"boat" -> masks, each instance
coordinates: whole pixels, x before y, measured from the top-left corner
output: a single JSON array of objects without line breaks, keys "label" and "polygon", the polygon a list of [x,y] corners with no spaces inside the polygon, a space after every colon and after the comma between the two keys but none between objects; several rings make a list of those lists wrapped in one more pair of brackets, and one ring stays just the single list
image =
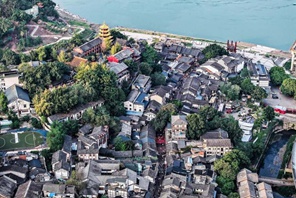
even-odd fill
[{"label": "boat", "polygon": [[293,3],[294,6],[296,6],[296,3]]}]

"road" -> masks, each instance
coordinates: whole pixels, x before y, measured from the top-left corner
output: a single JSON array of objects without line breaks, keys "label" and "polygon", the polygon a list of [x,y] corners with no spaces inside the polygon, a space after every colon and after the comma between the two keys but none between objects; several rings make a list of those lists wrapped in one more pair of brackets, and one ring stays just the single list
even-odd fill
[{"label": "road", "polygon": [[274,178],[263,177],[259,177],[259,181],[262,182],[264,182],[271,185],[276,186],[294,186],[294,182],[292,181],[283,180]]},{"label": "road", "polygon": [[[156,179],[155,185],[154,196],[152,197],[160,197],[160,192],[161,194],[162,189],[161,185],[165,175],[165,171],[164,166],[166,150],[166,144],[157,144],[157,149],[159,154],[158,159],[159,165],[158,170],[158,175]],[[164,132],[161,132],[156,134],[156,140],[158,137],[162,137],[164,136]]]},{"label": "road", "polygon": [[267,98],[262,101],[267,105],[272,106],[270,107],[281,106],[288,108],[292,108],[296,107],[296,101],[291,97],[286,96],[281,93],[279,89],[280,88],[271,88],[271,92],[277,94],[278,98],[279,99],[274,99],[272,98],[272,94],[269,94]]}]

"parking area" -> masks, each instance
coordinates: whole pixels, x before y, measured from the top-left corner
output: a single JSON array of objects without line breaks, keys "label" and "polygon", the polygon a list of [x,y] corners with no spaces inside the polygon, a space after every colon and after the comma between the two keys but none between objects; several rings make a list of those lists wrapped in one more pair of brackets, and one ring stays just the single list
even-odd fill
[{"label": "parking area", "polygon": [[[282,94],[278,88],[271,88],[271,92],[265,100],[264,98],[264,103],[272,107],[278,106],[282,106],[288,108],[296,108],[296,102],[293,97],[288,97]],[[272,97],[272,93],[276,94],[276,95],[278,98],[277,99],[273,98]]]}]

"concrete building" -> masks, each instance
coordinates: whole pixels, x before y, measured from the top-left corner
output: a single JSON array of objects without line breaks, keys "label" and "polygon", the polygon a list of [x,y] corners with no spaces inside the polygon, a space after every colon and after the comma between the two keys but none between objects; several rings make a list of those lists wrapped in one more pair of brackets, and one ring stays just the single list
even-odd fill
[{"label": "concrete building", "polygon": [[248,68],[251,73],[251,82],[256,86],[265,87],[269,87],[269,85],[270,79],[269,74],[265,66],[259,63],[255,64],[254,64],[251,62],[248,63]]},{"label": "concrete building", "polygon": [[15,84],[18,85],[19,85],[19,73],[16,71],[7,71],[3,72],[0,72],[0,88],[1,90],[5,90],[9,87],[10,87]]},{"label": "concrete building", "polygon": [[142,92],[138,90],[132,90],[128,96],[126,101],[124,102],[124,106],[128,115],[143,115],[145,109],[148,104],[149,100],[149,99],[146,93]]},{"label": "concrete building", "polygon": [[8,108],[15,112],[20,116],[30,114],[30,109],[31,101],[29,97],[29,94],[21,87],[17,85],[13,85],[4,91],[8,101]]},{"label": "concrete building", "polygon": [[81,56],[79,57],[88,56],[90,54],[94,53],[95,54],[101,51],[101,48],[102,40],[98,37],[94,39],[88,42],[87,42],[80,46],[73,49],[74,55]]},{"label": "concrete building", "polygon": [[233,146],[230,139],[228,137],[228,133],[225,131],[221,129],[217,129],[216,131],[212,131],[208,132],[201,136],[202,143],[202,147],[203,147],[205,151],[207,156],[215,155],[222,156],[231,151],[233,147]]},{"label": "concrete building", "polygon": [[273,198],[273,194],[272,189],[270,185],[263,182],[259,183],[258,184],[259,180],[258,175],[257,173],[253,173],[249,170],[248,169],[244,169],[240,171],[237,176],[237,182],[238,190],[240,197],[241,198]]},{"label": "concrete building", "polygon": [[119,85],[125,80],[127,81],[130,77],[130,72],[129,74],[128,66],[124,63],[109,62],[108,65],[109,69],[115,73],[117,77],[117,81]]},{"label": "concrete building", "polygon": [[146,75],[139,74],[136,79],[133,83],[132,85],[132,89],[137,89],[146,93],[150,90],[151,86],[151,78],[148,76],[144,76]]},{"label": "concrete building", "polygon": [[173,115],[171,118],[171,139],[174,140],[186,139],[186,132],[188,123],[185,115]]}]

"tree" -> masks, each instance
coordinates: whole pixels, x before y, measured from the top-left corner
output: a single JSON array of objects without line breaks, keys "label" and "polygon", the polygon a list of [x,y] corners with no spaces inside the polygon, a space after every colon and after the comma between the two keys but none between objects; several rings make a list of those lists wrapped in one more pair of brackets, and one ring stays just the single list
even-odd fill
[{"label": "tree", "polygon": [[259,101],[260,101],[265,98],[267,97],[267,93],[266,92],[262,87],[256,86],[255,87],[255,88],[252,93],[251,96],[255,99]]},{"label": "tree", "polygon": [[64,50],[61,50],[58,56],[57,55],[57,60],[60,62],[65,63],[66,61],[66,55]]},{"label": "tree", "polygon": [[143,62],[139,64],[139,66],[141,74],[143,74],[149,76],[150,76],[153,70],[153,69],[147,62]]},{"label": "tree", "polygon": [[6,64],[4,65],[16,65],[20,64],[20,60],[19,55],[12,51],[13,50],[7,49],[6,51],[5,49],[2,57],[2,61]]},{"label": "tree", "polygon": [[235,185],[233,181],[228,179],[229,178],[223,178],[225,177],[218,176],[217,178],[217,182],[219,186],[222,186],[221,190],[223,194],[227,195],[234,191],[235,187]]},{"label": "tree", "polygon": [[112,37],[112,38],[116,40],[116,38],[127,40],[127,36],[121,33],[121,32],[114,29],[112,29],[111,28],[110,33]]},{"label": "tree", "polygon": [[59,122],[53,122],[53,125],[52,123],[51,128],[47,135],[47,144],[53,152],[54,152],[61,149],[63,145],[65,132],[63,126],[63,124]]},{"label": "tree", "polygon": [[130,73],[134,74],[134,73],[138,72],[138,68],[139,70],[138,65],[138,64],[132,60],[125,60],[124,62],[128,67],[128,71],[129,69]]},{"label": "tree", "polygon": [[158,54],[153,47],[147,44],[145,48],[145,51],[141,54],[142,56],[142,61],[147,63],[151,65],[153,65],[157,63],[160,59],[159,55]]},{"label": "tree", "polygon": [[228,179],[234,181],[236,177],[238,172],[243,168],[245,168],[249,166],[250,164],[250,160],[245,154],[245,153],[236,149],[235,149],[230,152],[229,152],[219,160],[215,161],[214,165],[214,169],[219,175],[220,176],[226,179]]},{"label": "tree", "polygon": [[280,88],[281,92],[286,95],[291,96],[293,96],[295,99],[296,87],[296,79],[295,79],[287,78],[289,79],[285,79],[282,84]]},{"label": "tree", "polygon": [[132,150],[134,145],[132,141],[123,141],[121,137],[116,137],[114,140],[114,144],[116,152],[117,151],[125,151]]},{"label": "tree", "polygon": [[273,120],[275,117],[275,113],[273,108],[269,106],[268,105],[265,109],[264,107],[264,117],[269,121]]},{"label": "tree", "polygon": [[1,112],[6,114],[8,111],[8,101],[6,96],[4,92],[2,91],[0,91],[0,108],[1,108],[0,110]]},{"label": "tree", "polygon": [[190,139],[195,139],[195,140],[199,139],[201,135],[203,135],[206,131],[206,124],[204,120],[200,114],[191,114],[189,115],[188,115],[186,119],[187,119],[188,124],[187,131],[187,137]]},{"label": "tree", "polygon": [[151,124],[155,130],[155,131],[160,132],[162,132],[167,124],[171,117],[171,115],[175,114],[177,110],[175,105],[171,103],[169,103],[161,107],[160,111],[157,113],[156,118],[154,118],[151,122]]},{"label": "tree", "polygon": [[287,61],[284,65],[283,67],[287,70],[290,71],[291,67],[291,61]]},{"label": "tree", "polygon": [[222,86],[220,89],[222,93],[226,95],[227,98],[231,100],[235,100],[239,99],[239,97],[241,89],[238,85],[231,85],[231,83],[227,83],[223,85]]},{"label": "tree", "polygon": [[242,168],[247,168],[250,164],[250,160],[246,155],[245,153],[239,150],[235,149],[230,152],[229,152],[220,159],[214,162],[214,170],[218,173],[217,182],[221,188],[222,192],[227,195],[228,195],[233,192],[234,192],[235,187],[234,182],[238,173]]},{"label": "tree", "polygon": [[246,78],[250,76],[250,75],[249,71],[247,67],[245,67],[240,71],[240,75],[242,78]]},{"label": "tree", "polygon": [[276,86],[280,86],[285,79],[289,78],[289,74],[288,76],[285,72],[285,69],[283,67],[275,66],[276,67],[272,67],[269,72],[270,74],[271,83]]},{"label": "tree", "polygon": [[250,79],[251,78],[246,78],[242,81],[241,85],[241,89],[244,93],[249,94],[251,94],[253,91],[255,86],[253,85]]},{"label": "tree", "polygon": [[121,84],[121,87],[124,92],[126,97],[128,96],[131,90],[130,89],[130,83],[128,81],[124,80],[123,80]]},{"label": "tree", "polygon": [[43,127],[41,123],[38,119],[35,118],[31,118],[31,123],[33,127],[38,129],[42,129]]},{"label": "tree", "polygon": [[214,58],[218,56],[228,55],[229,54],[224,48],[219,45],[215,44],[212,44],[208,46],[202,51],[205,56],[205,59],[208,60],[212,58]]},{"label": "tree", "polygon": [[121,45],[117,42],[111,47],[111,49],[110,53],[113,55],[120,51],[122,49]]},{"label": "tree", "polygon": [[166,84],[166,80],[165,76],[160,73],[156,72],[158,73],[153,73],[151,76],[152,86],[164,85]]},{"label": "tree", "polygon": [[238,144],[241,140],[243,133],[242,129],[239,126],[238,121],[234,119],[234,117],[230,116],[232,117],[224,118],[222,119],[221,124],[221,128],[226,131],[228,132],[229,137],[232,141],[233,143]]},{"label": "tree", "polygon": [[96,119],[96,115],[94,110],[91,108],[89,108],[85,111],[84,112],[82,116],[82,119],[83,123],[95,123]]},{"label": "tree", "polygon": [[69,120],[65,122],[63,122],[63,128],[66,134],[71,136],[75,136],[78,132],[79,128],[78,121],[76,120]]}]

